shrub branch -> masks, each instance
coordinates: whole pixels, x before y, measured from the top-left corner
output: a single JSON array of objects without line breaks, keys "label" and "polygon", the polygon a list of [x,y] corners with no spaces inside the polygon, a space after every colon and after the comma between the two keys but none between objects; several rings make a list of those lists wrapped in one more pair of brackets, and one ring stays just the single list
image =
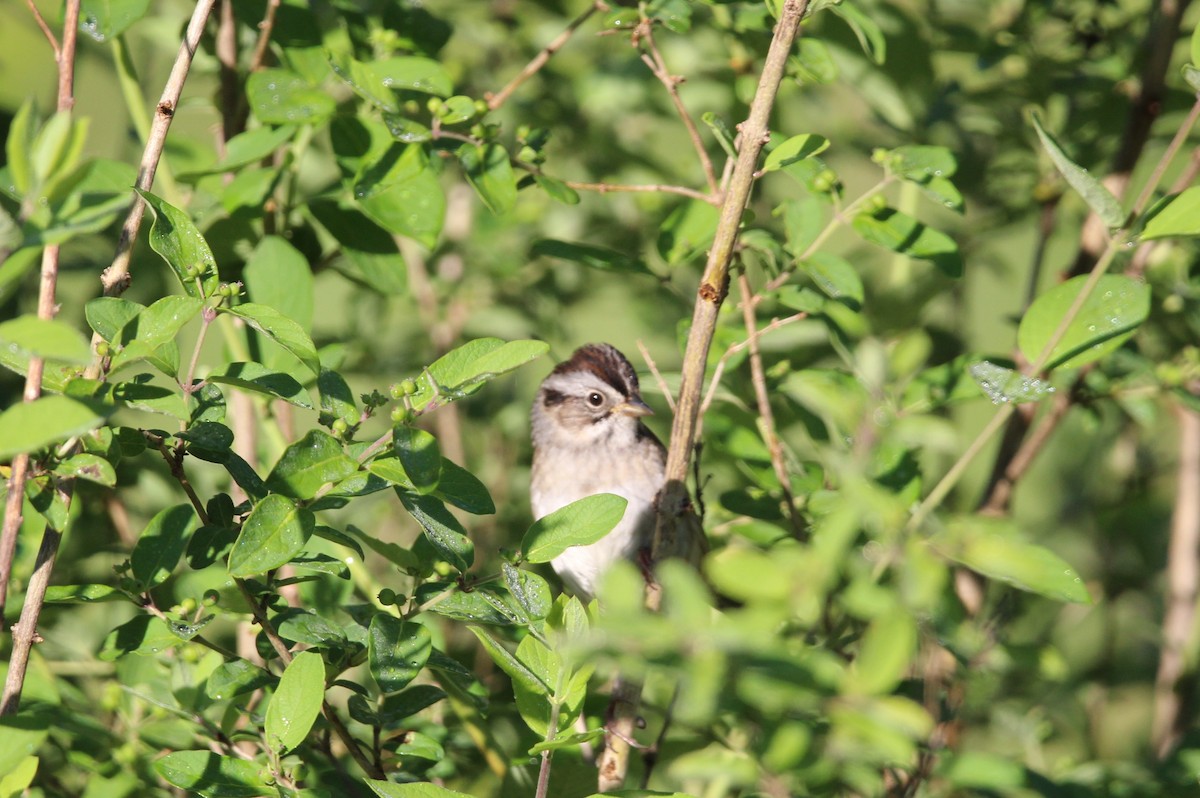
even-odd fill
[{"label": "shrub branch", "polygon": [[[786,66],[786,61],[808,4],[807,0],[786,0],[781,11],[747,118],[740,127],[740,148],[725,190],[715,234],[697,296],[691,330],[687,342],[666,467],[666,483],[658,499],[651,561],[656,563],[682,549],[682,534],[690,532],[679,523],[688,503],[686,480],[696,435],[706,364],[716,325],[718,312],[727,292],[730,266],[741,220],[753,186],[758,158],[769,134],[768,121]],[[626,778],[630,749],[627,740],[631,736],[640,700],[640,685],[631,684],[614,697],[607,746],[600,760],[599,784],[601,792],[621,786]],[[662,592],[652,589],[647,594],[647,606],[657,612]]]}]

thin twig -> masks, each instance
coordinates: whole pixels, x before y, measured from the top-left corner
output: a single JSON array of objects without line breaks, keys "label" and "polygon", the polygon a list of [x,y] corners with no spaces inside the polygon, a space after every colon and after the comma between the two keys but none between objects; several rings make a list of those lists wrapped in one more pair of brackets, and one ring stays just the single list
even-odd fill
[{"label": "thin twig", "polygon": [[642,59],[657,79],[664,85],[693,145],[701,164],[710,195],[718,198],[719,186],[712,162],[706,150],[702,136],[681,98],[678,91],[678,86],[684,79],[671,75],[653,36],[653,24],[648,20],[643,20],[634,35],[635,42],[645,43],[647,52],[642,53]]},{"label": "thin twig", "polygon": [[[13,648],[0,706],[0,715],[14,713],[18,707],[30,651],[37,637],[37,624],[61,534],[47,524],[33,574],[27,589],[18,627],[13,630]],[[0,534],[0,626],[2,626],[14,561],[17,539],[22,522],[22,505],[30,460],[28,453],[21,453],[14,458],[8,490],[3,530]],[[58,77],[57,111],[68,112],[74,107],[74,72],[80,0],[70,0],[66,3],[61,48],[55,48]],[[57,313],[56,293],[60,250],[58,245],[49,245],[43,251],[40,276],[37,315],[39,319],[51,320]],[[23,394],[23,402],[33,402],[41,396],[45,360],[35,357],[30,359]],[[56,490],[69,497],[71,488],[68,484]],[[30,3],[41,25],[46,24]]]},{"label": "thin twig", "polygon": [[705,202],[712,205],[719,206],[721,201],[718,197],[693,189],[681,186],[658,184],[617,184],[564,181],[565,185],[575,190],[596,192],[601,194],[637,192],[648,193],[665,193],[678,195]]},{"label": "thin twig", "polygon": [[[1197,96],[1186,120],[1176,133],[1131,209],[1129,222],[1110,237],[1108,245],[1087,277],[1085,283],[1035,360],[1024,372],[1030,376],[1041,372],[1087,300],[1123,245],[1130,224],[1140,216],[1165,171],[1200,116],[1200,96]],[[1014,404],[1008,404],[1002,407],[910,516],[905,528],[909,533],[918,529],[933,511],[946,497],[974,459],[1014,411]]]},{"label": "thin twig", "polygon": [[654,378],[672,413],[676,412],[674,398],[662,375],[659,371],[655,362],[640,338],[637,342],[638,348],[643,358],[646,362]]},{"label": "thin twig", "polygon": [[[235,577],[234,581],[248,605],[253,616],[285,667],[293,661],[293,655],[271,623],[260,603],[249,590],[244,580]],[[352,757],[368,776],[379,779],[385,775],[367,758],[334,709],[327,701],[322,699],[322,713]]]},{"label": "thin twig", "polygon": [[1024,439],[992,485],[985,499],[978,512],[990,515],[1003,515],[1007,513],[1013,490],[1019,480],[1023,477],[1054,431],[1065,417],[1073,404],[1074,387],[1056,396],[1050,410],[1041,420],[1033,432]]},{"label": "thin twig", "polygon": [[[139,166],[135,187],[148,192],[153,186],[155,173],[161,158],[167,134],[174,116],[193,59],[215,0],[198,0],[182,43],[154,115],[149,136]],[[123,225],[113,263],[103,272],[102,283],[105,296],[119,296],[129,284],[129,263],[145,211],[145,202],[139,195],[135,200]]]},{"label": "thin twig", "polygon": [[488,105],[489,110],[493,111],[501,107],[521,85],[540,70],[557,51],[563,47],[575,32],[580,27],[596,12],[607,8],[607,4],[599,0],[594,3],[568,24],[568,26],[545,47],[506,85],[496,93],[485,93],[484,98]]},{"label": "thin twig", "polygon": [[1176,745],[1185,727],[1184,699],[1191,680],[1188,673],[1200,573],[1197,558],[1200,547],[1200,412],[1177,401],[1174,408],[1179,422],[1178,445],[1179,456],[1178,473],[1167,566],[1168,595],[1163,624],[1163,644],[1156,680],[1152,740],[1158,759],[1164,760]]},{"label": "thin twig", "polygon": [[25,0],[36,23],[51,46],[56,62],[61,60],[62,49],[57,39],[33,1],[34,0]]},{"label": "thin twig", "polygon": [[743,271],[737,276],[742,300],[743,320],[749,335],[747,340],[752,381],[762,427],[761,431],[770,456],[771,463],[783,495],[794,537],[802,539],[804,535],[804,526],[798,515],[784,458],[782,444],[777,434],[757,337],[754,333],[757,327],[752,299],[753,295],[747,275]]},{"label": "thin twig", "polygon": [[719,385],[728,361],[733,355],[751,345],[752,341],[769,332],[791,323],[805,319],[809,315],[805,312],[800,312],[791,316],[782,318],[776,318],[762,328],[751,330],[746,339],[730,345],[718,361],[703,400],[700,407],[700,416],[706,414],[714,399],[715,392]]},{"label": "thin twig", "polygon": [[259,24],[260,33],[254,49],[249,68],[251,72],[260,71],[264,66],[270,40],[272,34],[278,8],[281,0],[268,0],[264,18]]},{"label": "thin twig", "polygon": [[[727,292],[728,272],[743,215],[753,187],[757,161],[769,134],[768,120],[801,19],[808,5],[808,0],[786,0],[782,6],[746,122],[740,126],[741,146],[723,198],[717,226],[698,293],[683,364],[681,382],[666,465],[666,483],[658,498],[651,562],[685,549],[691,528],[683,528],[688,504],[686,481],[695,441],[705,369],[716,325],[718,312]],[[640,701],[640,685],[630,684],[627,696],[614,694],[607,747],[600,761],[599,787],[602,792],[622,786],[627,773],[630,748],[626,740],[631,735]],[[661,590],[648,587],[647,606],[656,612],[661,598]]]}]

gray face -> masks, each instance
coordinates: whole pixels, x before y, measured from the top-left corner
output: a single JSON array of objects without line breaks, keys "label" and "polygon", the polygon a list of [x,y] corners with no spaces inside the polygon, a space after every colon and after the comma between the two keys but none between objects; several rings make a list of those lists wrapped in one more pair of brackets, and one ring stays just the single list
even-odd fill
[{"label": "gray face", "polygon": [[552,441],[560,445],[581,446],[596,443],[610,438],[617,441],[632,440],[638,437],[640,423],[637,417],[650,413],[639,395],[637,378],[632,367],[620,352],[606,344],[583,346],[568,360],[558,365],[542,384],[533,411],[535,446]]}]

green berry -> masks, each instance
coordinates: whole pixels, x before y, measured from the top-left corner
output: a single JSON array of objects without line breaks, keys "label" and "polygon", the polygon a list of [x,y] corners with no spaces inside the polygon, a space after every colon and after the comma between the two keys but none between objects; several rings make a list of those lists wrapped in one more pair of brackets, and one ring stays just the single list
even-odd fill
[{"label": "green berry", "polygon": [[417,391],[417,387],[416,382],[412,379],[405,379],[400,384],[400,389],[404,396],[413,396]]},{"label": "green berry", "polygon": [[344,419],[338,418],[332,424],[332,429],[334,433],[341,437],[345,436],[349,430],[349,424]]},{"label": "green berry", "polygon": [[426,105],[427,110],[432,114],[437,115],[443,107],[443,101],[437,97],[431,97],[428,101]]},{"label": "green berry", "polygon": [[394,407],[391,413],[391,419],[394,425],[405,424],[411,419],[411,411],[405,407]]},{"label": "green berry", "polygon": [[378,599],[381,604],[385,606],[392,606],[396,604],[397,596],[395,592],[388,588],[383,588],[378,595]]},{"label": "green berry", "polygon": [[207,607],[213,607],[217,605],[220,599],[220,593],[214,589],[209,589],[204,592],[202,599],[202,603]]},{"label": "green berry", "polygon": [[487,114],[490,110],[488,103],[485,100],[477,99],[474,104],[476,114],[481,116]]}]

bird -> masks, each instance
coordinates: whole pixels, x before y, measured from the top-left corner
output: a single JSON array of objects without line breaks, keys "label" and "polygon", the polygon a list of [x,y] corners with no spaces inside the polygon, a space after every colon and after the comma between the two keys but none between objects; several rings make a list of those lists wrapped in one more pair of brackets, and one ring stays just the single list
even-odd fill
[{"label": "bird", "polygon": [[618,349],[604,342],[580,346],[567,360],[558,364],[541,384],[531,410],[532,463],[531,474],[531,509],[538,519],[570,503],[597,493],[614,493],[628,501],[624,517],[610,533],[590,545],[570,547],[551,561],[551,565],[569,591],[586,602],[594,598],[601,578],[611,565],[621,559],[635,560],[650,548],[655,521],[655,500],[665,481],[666,448],[641,420],[654,413],[641,397],[638,379],[632,364]]}]

